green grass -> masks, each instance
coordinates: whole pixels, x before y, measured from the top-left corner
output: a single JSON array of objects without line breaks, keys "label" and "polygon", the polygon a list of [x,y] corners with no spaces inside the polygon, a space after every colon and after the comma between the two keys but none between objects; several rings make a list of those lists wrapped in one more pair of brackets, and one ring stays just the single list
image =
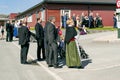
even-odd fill
[{"label": "green grass", "polygon": [[30,27],[30,30],[35,30],[35,27]]},{"label": "green grass", "polygon": [[101,30],[99,31],[104,30],[107,31],[105,30],[111,31],[118,30],[114,28],[109,26],[104,26],[106,27],[98,28],[91,28],[93,29],[87,28],[87,30]]},{"label": "green grass", "polygon": [[[95,28],[89,29],[91,28],[87,28],[87,30],[92,31],[92,30],[101,31],[114,31],[118,29],[116,29],[111,26],[105,26],[100,28]],[[30,27],[30,30],[35,30],[35,28],[34,27]],[[60,29],[64,30],[64,28],[62,28]]]}]

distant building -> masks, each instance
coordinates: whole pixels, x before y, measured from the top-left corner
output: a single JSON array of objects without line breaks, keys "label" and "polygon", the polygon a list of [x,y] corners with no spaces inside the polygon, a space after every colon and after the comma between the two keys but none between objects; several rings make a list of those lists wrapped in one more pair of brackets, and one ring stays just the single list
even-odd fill
[{"label": "distant building", "polygon": [[8,19],[8,15],[0,14],[0,26],[3,25],[1,26],[5,26],[5,24]]},{"label": "distant building", "polygon": [[9,20],[15,21],[16,17],[18,14],[19,13],[10,13],[9,16]]},{"label": "distant building", "polygon": [[58,26],[61,26],[61,15],[66,13],[69,15],[67,16],[72,16],[72,14],[81,15],[82,11],[83,12],[88,15],[90,12],[91,10],[93,13],[95,17],[96,12],[97,13],[99,13],[103,20],[103,25],[106,26],[112,26],[113,24],[113,14],[116,9],[116,0],[43,0],[43,1],[36,5],[32,7],[18,15],[16,19],[19,20],[25,20],[27,21],[29,26],[34,27],[35,24],[38,17],[41,17],[43,21],[43,26],[47,20],[48,20],[49,16],[55,16],[56,18],[56,23],[54,23]]}]

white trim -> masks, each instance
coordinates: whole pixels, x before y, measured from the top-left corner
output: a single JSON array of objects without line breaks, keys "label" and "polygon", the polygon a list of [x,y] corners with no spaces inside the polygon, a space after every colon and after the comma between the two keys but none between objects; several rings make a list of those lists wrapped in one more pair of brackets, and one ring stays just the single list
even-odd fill
[{"label": "white trim", "polygon": [[68,17],[71,17],[71,10],[69,9],[61,9],[60,12],[60,24],[62,27],[62,21],[61,17],[63,14],[64,16],[67,11],[68,13]]}]

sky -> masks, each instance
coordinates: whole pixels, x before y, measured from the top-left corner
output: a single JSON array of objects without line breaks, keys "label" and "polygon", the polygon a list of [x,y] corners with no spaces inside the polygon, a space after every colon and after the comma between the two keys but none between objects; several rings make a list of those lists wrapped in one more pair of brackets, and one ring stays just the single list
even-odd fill
[{"label": "sky", "polygon": [[22,12],[28,9],[41,2],[43,0],[0,0],[0,14],[4,14],[9,15],[11,13],[15,13]]}]

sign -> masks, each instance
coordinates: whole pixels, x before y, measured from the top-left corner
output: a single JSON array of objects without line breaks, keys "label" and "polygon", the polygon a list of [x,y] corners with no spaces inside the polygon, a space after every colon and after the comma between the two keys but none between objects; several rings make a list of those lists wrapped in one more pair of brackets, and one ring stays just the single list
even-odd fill
[{"label": "sign", "polygon": [[117,0],[116,3],[116,7],[119,8],[120,8],[120,0]]}]

